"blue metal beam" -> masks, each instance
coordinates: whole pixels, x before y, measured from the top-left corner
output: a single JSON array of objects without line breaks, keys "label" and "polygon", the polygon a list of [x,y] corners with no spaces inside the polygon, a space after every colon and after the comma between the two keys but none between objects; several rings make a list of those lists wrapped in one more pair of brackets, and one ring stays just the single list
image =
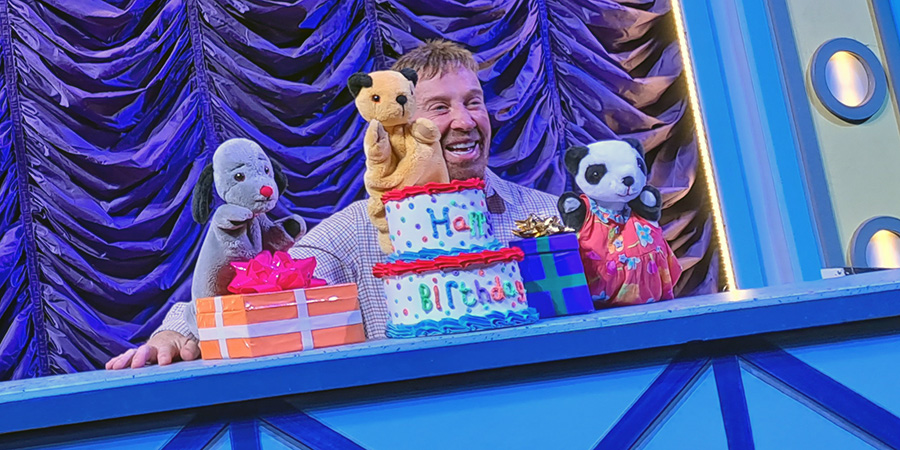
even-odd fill
[{"label": "blue metal beam", "polygon": [[743,386],[739,362],[736,356],[714,358],[713,366],[721,410],[729,448],[731,450],[751,450],[755,448],[753,438],[748,408]]},{"label": "blue metal beam", "polygon": [[654,381],[644,393],[593,449],[598,450],[614,450],[631,448],[658,423],[681,395],[696,380],[708,363],[709,358],[693,358],[682,352]]},{"label": "blue metal beam", "polygon": [[342,435],[302,412],[294,411],[265,416],[263,419],[272,426],[311,449],[320,450],[358,450],[363,448]]},{"label": "blue metal beam", "polygon": [[784,351],[773,346],[761,351],[741,355],[745,360],[784,386],[797,393],[840,420],[838,424],[866,434],[890,448],[900,448],[900,419],[881,407]]}]

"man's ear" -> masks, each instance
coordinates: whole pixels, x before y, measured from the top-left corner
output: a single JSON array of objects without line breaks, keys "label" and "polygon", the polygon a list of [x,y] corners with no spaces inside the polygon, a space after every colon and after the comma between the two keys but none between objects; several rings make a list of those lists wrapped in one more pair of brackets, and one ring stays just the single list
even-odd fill
[{"label": "man's ear", "polygon": [[364,88],[372,87],[373,83],[372,78],[368,74],[364,73],[354,73],[348,80],[348,87],[350,91],[354,98],[358,95],[361,89]]},{"label": "man's ear", "polygon": [[288,183],[288,179],[283,170],[282,166],[274,160],[269,159],[272,165],[274,178],[278,189],[279,195],[282,195],[286,190]]},{"label": "man's ear", "polygon": [[580,162],[587,154],[589,150],[584,146],[572,146],[566,152],[564,158],[565,165],[568,172],[573,175],[577,175]]},{"label": "man's ear", "polygon": [[202,171],[192,193],[192,216],[197,223],[204,224],[208,221],[213,200],[214,173],[212,164],[208,164]]},{"label": "man's ear", "polygon": [[405,68],[398,71],[406,78],[413,83],[413,86],[415,86],[418,80],[418,76],[416,71],[413,69],[409,68]]}]

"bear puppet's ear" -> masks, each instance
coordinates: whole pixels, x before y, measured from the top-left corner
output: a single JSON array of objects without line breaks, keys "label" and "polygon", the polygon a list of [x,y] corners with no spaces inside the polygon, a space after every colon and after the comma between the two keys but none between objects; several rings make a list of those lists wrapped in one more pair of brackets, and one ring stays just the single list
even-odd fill
[{"label": "bear puppet's ear", "polygon": [[588,154],[588,148],[584,146],[573,146],[568,149],[565,154],[564,161],[566,168],[570,174],[577,175],[580,161]]},{"label": "bear puppet's ear", "polygon": [[400,73],[404,75],[405,78],[412,82],[413,86],[415,86],[418,80],[418,76],[416,71],[413,69],[409,68],[405,68],[400,70]]},{"label": "bear puppet's ear", "polygon": [[354,73],[348,80],[348,87],[350,91],[354,98],[358,95],[361,89],[365,87],[365,88],[372,87],[373,83],[372,78],[368,74],[364,73]]}]

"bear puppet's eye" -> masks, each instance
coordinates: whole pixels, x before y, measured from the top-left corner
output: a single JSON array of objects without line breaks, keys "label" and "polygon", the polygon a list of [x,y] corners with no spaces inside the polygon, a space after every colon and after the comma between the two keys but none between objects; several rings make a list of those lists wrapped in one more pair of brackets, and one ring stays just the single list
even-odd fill
[{"label": "bear puppet's eye", "polygon": [[646,174],[647,172],[646,168],[645,163],[642,158],[637,158],[637,165],[640,170],[644,173]]},{"label": "bear puppet's eye", "polygon": [[240,182],[244,181],[245,179],[245,175],[242,173],[236,173],[234,176],[235,181]]},{"label": "bear puppet's eye", "polygon": [[376,103],[380,102],[380,96],[376,95],[373,95],[372,97],[372,101]]},{"label": "bear puppet's eye", "polygon": [[267,167],[264,168],[266,169],[264,169],[266,174],[269,174],[270,173],[270,169],[267,165]]},{"label": "bear puppet's eye", "polygon": [[606,174],[607,170],[606,166],[603,164],[596,164],[588,166],[584,175],[585,179],[589,184],[594,185],[598,184],[605,174]]}]

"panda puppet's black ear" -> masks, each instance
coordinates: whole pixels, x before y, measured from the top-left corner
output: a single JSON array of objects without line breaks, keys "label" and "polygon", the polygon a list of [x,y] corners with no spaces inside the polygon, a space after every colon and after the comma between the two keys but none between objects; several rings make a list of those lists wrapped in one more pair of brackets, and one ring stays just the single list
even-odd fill
[{"label": "panda puppet's black ear", "polygon": [[579,168],[580,161],[587,155],[589,151],[587,147],[583,146],[571,146],[566,152],[564,158],[564,163],[568,172],[573,175],[577,175]]},{"label": "panda puppet's black ear", "polygon": [[644,163],[643,167],[641,167],[642,171],[646,174],[648,173],[648,169],[646,164],[645,151],[641,143],[637,140],[633,138],[623,138],[622,141],[627,143],[635,149],[638,153],[641,159]]},{"label": "panda puppet's black ear", "polygon": [[624,138],[621,140],[627,143],[637,150],[639,154],[643,157],[645,152],[641,142],[633,138]]},{"label": "panda puppet's black ear", "polygon": [[213,201],[214,173],[212,164],[208,164],[202,171],[192,193],[192,216],[197,223],[204,224],[208,221],[210,214]]}]

